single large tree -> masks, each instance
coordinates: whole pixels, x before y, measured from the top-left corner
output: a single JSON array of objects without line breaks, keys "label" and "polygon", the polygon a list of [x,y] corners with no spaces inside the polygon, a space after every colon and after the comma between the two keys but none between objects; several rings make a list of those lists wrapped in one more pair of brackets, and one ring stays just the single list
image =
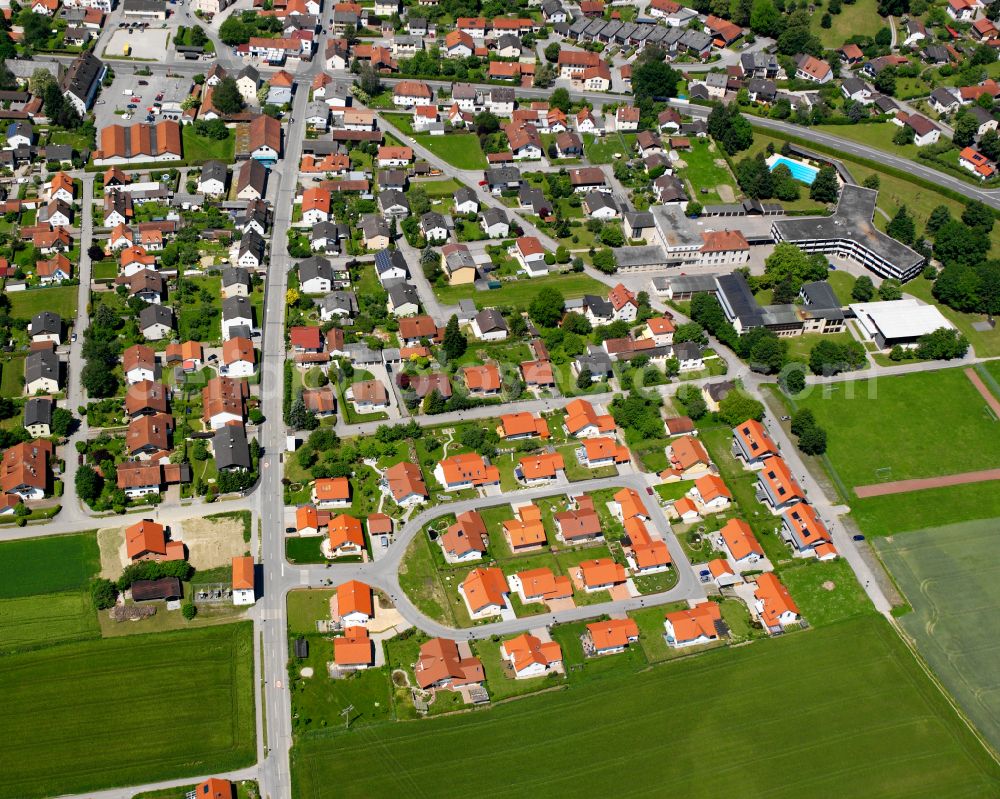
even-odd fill
[{"label": "single large tree", "polygon": [[243,110],[245,103],[234,78],[226,76],[215,88],[212,93],[212,102],[215,108],[223,115],[229,115],[238,113]]},{"label": "single large tree", "polygon": [[461,332],[457,315],[452,315],[447,323],[443,339],[442,346],[445,354],[450,361],[461,357],[466,351],[468,343],[465,337]]},{"label": "single large tree", "polygon": [[824,166],[817,174],[814,181],[810,187],[810,198],[819,202],[828,203],[833,203],[837,201],[839,191],[839,187],[836,170],[831,166]]},{"label": "single large tree", "polygon": [[529,307],[529,314],[534,322],[543,327],[552,328],[556,327],[562,316],[565,306],[563,295],[555,287],[544,287],[536,294]]}]

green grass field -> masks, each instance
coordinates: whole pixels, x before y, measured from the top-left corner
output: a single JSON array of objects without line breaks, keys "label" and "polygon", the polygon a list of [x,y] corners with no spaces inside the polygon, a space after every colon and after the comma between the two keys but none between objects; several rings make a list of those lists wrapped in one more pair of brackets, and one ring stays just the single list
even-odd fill
[{"label": "green grass field", "polygon": [[99,570],[99,553],[95,534],[91,532],[72,535],[44,537],[7,542],[0,545],[0,573],[4,577],[0,582],[0,599],[54,593],[82,588]]},{"label": "green grass field", "polygon": [[25,355],[21,354],[15,354],[4,358],[0,363],[0,396],[15,398],[22,396],[24,392],[23,380]]},{"label": "green grass field", "polygon": [[918,530],[931,526],[940,526],[968,520],[1000,517],[1000,483],[994,481],[918,491],[851,501],[852,514],[864,532],[872,536],[886,536],[901,532]]},{"label": "green grass field", "polygon": [[235,145],[235,135],[231,132],[226,139],[218,140],[199,136],[195,134],[193,126],[182,126],[182,136],[183,158],[188,164],[195,164],[214,159],[220,160],[224,163],[232,163],[234,159]]},{"label": "green grass field", "polygon": [[473,134],[450,134],[442,136],[434,136],[428,133],[416,133],[413,137],[416,142],[429,150],[447,163],[459,169],[466,170],[486,169],[487,161],[480,146],[478,138]]},{"label": "green grass field", "polygon": [[[968,339],[976,355],[980,357],[1000,356],[1000,327],[982,331],[976,330],[973,326],[974,322],[983,321],[985,317],[978,314],[969,314],[956,311],[943,305],[939,304],[937,306],[944,316],[956,326]],[[935,302],[932,292],[933,282],[921,277],[905,283],[904,292],[931,304]],[[994,243],[994,253],[998,246]]]},{"label": "green grass field", "polygon": [[626,134],[614,133],[602,137],[598,137],[592,134],[583,135],[585,157],[591,164],[611,164],[616,160],[615,155],[627,159],[634,151],[636,134]]},{"label": "green grass field", "polygon": [[874,36],[886,23],[877,13],[875,0],[858,0],[853,5],[843,4],[841,14],[831,16],[831,26],[828,30],[821,27],[820,22],[826,8],[818,8],[812,16],[812,32],[819,37],[824,48],[831,49],[840,48],[849,37],[856,35]]},{"label": "green grass field", "polygon": [[13,652],[28,648],[35,648],[100,636],[100,632],[96,613],[88,593],[84,591],[70,591],[61,593],[4,599],[0,599],[0,653]]},{"label": "green grass field", "polygon": [[[687,166],[679,171],[680,176],[691,184],[694,191],[691,196],[702,202],[732,202],[740,193],[733,177],[725,163],[723,153],[715,147],[711,149],[706,140],[694,139],[691,150],[680,153]],[[715,162],[721,160],[721,165]],[[702,193],[703,188],[708,193]]]},{"label": "green grass field", "polygon": [[994,747],[1000,746],[1000,674],[995,665],[1000,654],[1000,564],[993,558],[983,556],[994,547],[999,518],[920,530],[876,542],[878,551],[914,611],[899,619],[903,628],[916,642],[919,650],[949,691]]},{"label": "green grass field", "polygon": [[[612,689],[604,677],[478,712],[408,724],[384,725],[300,740],[292,751],[293,794],[300,799],[328,797],[334,784],[340,797],[406,796],[435,798],[529,794],[536,799],[574,795],[656,796],[665,794],[696,798],[739,793],[767,797],[882,796],[986,796],[1000,790],[1000,770],[964,726],[884,620],[871,616],[738,649],[711,652],[662,667],[634,671],[609,656],[605,674],[617,678]],[[571,668],[573,654],[563,651]]]},{"label": "green grass field", "polygon": [[76,643],[0,658],[0,683],[5,687],[0,722],[9,733],[0,770],[0,797],[23,798],[88,792],[110,787],[228,771],[250,765],[256,757],[253,690],[252,626],[243,623],[143,636]]},{"label": "green grass field", "polygon": [[506,305],[527,308],[535,294],[544,287],[551,286],[557,288],[565,298],[574,298],[589,294],[606,294],[608,287],[586,274],[566,273],[531,279],[525,278],[503,282],[501,288],[485,292],[478,290],[472,285],[448,286],[434,289],[441,302],[455,305],[460,299],[472,298],[479,308]]},{"label": "green grass field", "polygon": [[64,321],[70,322],[75,321],[79,286],[55,286],[47,288],[7,293],[11,303],[11,317],[30,320],[36,314],[44,310],[49,310],[60,314]]},{"label": "green grass field", "polygon": [[833,384],[833,391],[817,390],[795,404],[813,410],[819,423],[829,431],[827,456],[843,482],[849,487],[887,481],[943,475],[993,467],[1000,461],[1000,425],[987,415],[984,401],[960,368]]}]

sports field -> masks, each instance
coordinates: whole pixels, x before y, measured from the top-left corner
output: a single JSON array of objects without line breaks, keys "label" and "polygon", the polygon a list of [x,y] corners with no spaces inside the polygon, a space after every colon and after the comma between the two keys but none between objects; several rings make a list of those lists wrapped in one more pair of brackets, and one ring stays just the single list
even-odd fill
[{"label": "sports field", "polygon": [[228,771],[252,764],[256,756],[252,675],[252,625],[243,623],[166,633],[74,643],[0,658],[0,685],[4,686],[4,700],[0,707],[0,725],[7,736],[0,759],[0,797],[12,799],[82,793],[110,787]]},{"label": "sports field", "polygon": [[876,542],[877,549],[914,611],[899,619],[906,632],[914,638],[920,651],[949,691],[994,747],[1000,747],[1000,670],[996,667],[1000,654],[1000,562],[988,555],[995,547],[999,519],[990,519],[916,531]]},{"label": "sports field", "polygon": [[613,685],[603,678],[476,712],[406,724],[387,724],[309,737],[292,748],[293,795],[301,799],[325,799],[334,788],[338,797],[492,797],[529,795],[534,799],[571,796],[654,796],[715,797],[729,795],[784,797],[874,796],[976,797],[996,794],[1000,787],[1000,769],[959,720],[884,619],[869,616],[733,650],[720,650],[639,672],[615,673]]},{"label": "sports field", "polygon": [[52,536],[7,542],[0,545],[0,574],[4,575],[0,583],[0,599],[18,597],[57,592],[85,587],[90,579],[100,571],[99,552],[96,540],[96,530],[88,533],[60,536]]},{"label": "sports field", "polygon": [[796,399],[796,406],[812,409],[819,423],[828,430],[828,458],[842,483],[848,488],[874,483],[953,474],[995,467],[1000,461],[1000,425],[962,369],[958,368],[835,384],[814,390],[804,399]]}]

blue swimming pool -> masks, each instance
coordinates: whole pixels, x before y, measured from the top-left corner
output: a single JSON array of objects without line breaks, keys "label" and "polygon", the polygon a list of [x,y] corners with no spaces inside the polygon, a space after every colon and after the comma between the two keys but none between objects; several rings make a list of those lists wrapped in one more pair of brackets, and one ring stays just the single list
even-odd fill
[{"label": "blue swimming pool", "polygon": [[779,156],[770,165],[769,169],[773,171],[777,166],[782,165],[786,166],[790,171],[793,178],[807,185],[811,185],[814,181],[819,170],[816,168],[799,161],[789,159],[783,156]]}]

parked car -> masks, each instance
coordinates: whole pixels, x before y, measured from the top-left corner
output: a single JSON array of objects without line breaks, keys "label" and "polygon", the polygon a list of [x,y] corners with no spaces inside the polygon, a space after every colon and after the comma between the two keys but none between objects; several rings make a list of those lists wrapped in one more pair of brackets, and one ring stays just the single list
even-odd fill
[{"label": "parked car", "polygon": [[854,541],[860,542],[865,540],[865,536],[861,534],[857,534],[852,537]]},{"label": "parked car", "polygon": [[149,85],[149,82],[145,80],[140,80],[139,79],[138,84],[142,86],[146,86]]}]

